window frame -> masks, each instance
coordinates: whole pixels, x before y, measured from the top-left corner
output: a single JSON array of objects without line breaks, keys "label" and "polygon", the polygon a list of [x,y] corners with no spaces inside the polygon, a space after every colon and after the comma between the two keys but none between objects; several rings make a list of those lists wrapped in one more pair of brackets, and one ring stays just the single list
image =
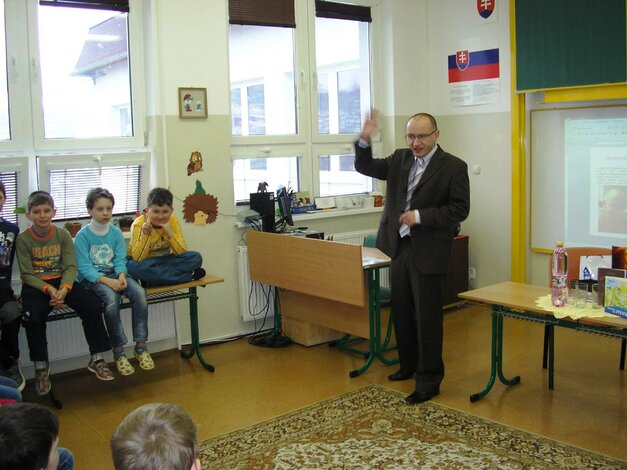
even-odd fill
[{"label": "window frame", "polygon": [[[339,144],[332,143],[314,144],[312,147],[313,154],[312,171],[312,180],[315,191],[315,197],[321,197],[320,192],[320,179],[319,162],[321,156],[325,156],[354,154],[354,142]],[[372,144],[373,156],[376,158],[381,156],[381,143],[373,139]],[[372,191],[378,191],[381,187],[376,178],[372,178]],[[323,197],[348,197],[352,195],[364,194],[366,193],[355,193],[351,194],[344,194]]]},{"label": "window frame", "polygon": [[[17,0],[26,6],[21,22],[28,26],[27,38],[31,48],[20,51],[23,55],[16,53],[9,53],[9,44],[7,44],[7,60],[10,65],[13,60],[16,65],[16,75],[32,77],[28,81],[28,90],[10,90],[10,105],[13,100],[20,102],[31,102],[30,108],[18,110],[16,106],[11,106],[11,115],[15,111],[17,120],[11,122],[32,123],[32,142],[24,141],[20,144],[14,139],[18,147],[31,146],[36,153],[57,150],[80,150],[87,151],[100,148],[115,149],[144,148],[145,118],[146,109],[144,96],[145,84],[141,68],[144,61],[143,53],[142,22],[143,11],[142,2],[137,0],[130,0],[130,11],[127,17],[128,25],[130,88],[134,137],[88,138],[84,139],[62,138],[44,138],[43,104],[39,98],[42,90],[38,30],[38,9],[39,5],[37,0]],[[28,57],[29,60],[18,61],[14,57]],[[15,3],[16,0],[4,0],[8,3]],[[17,46],[12,43],[11,48]],[[9,37],[7,31],[7,43]],[[139,64],[136,68],[133,64]]]},{"label": "window frame", "polygon": [[[315,0],[305,2],[295,1],[296,26],[294,33],[297,115],[297,133],[293,135],[241,136],[231,136],[231,160],[279,156],[299,156],[299,182],[301,191],[309,191],[313,198],[320,196],[319,165],[318,156],[322,154],[339,154],[354,153],[353,145],[358,134],[341,134],[331,135],[318,133],[318,115],[315,44]],[[370,7],[372,19],[369,32],[370,103],[374,107],[381,95],[379,77],[381,72],[374,64],[381,63],[379,49],[377,45],[380,36],[379,21],[379,7],[375,0],[360,0],[346,3]],[[380,155],[380,133],[373,140],[373,152]],[[373,190],[377,190],[378,186],[377,180],[373,178]]]},{"label": "window frame", "polygon": [[[260,158],[264,158],[268,159],[275,158],[296,157],[298,160],[299,174],[298,176],[299,190],[305,190],[303,189],[307,184],[310,188],[311,183],[311,179],[304,180],[305,172],[303,172],[302,167],[306,159],[304,146],[298,146],[288,145],[286,146],[268,146],[264,147],[252,146],[240,146],[231,148],[231,168],[235,160],[248,160]],[[248,199],[236,199],[233,193],[234,205],[240,204]],[[277,188],[268,187],[267,192],[275,192]],[[289,182],[285,181],[283,185],[287,186]],[[234,180],[234,173],[232,177]]]},{"label": "window frame", "polygon": [[[17,187],[18,197],[16,202],[16,206],[26,208],[26,204],[29,193],[29,181],[31,173],[30,171],[28,157],[22,156],[15,157],[6,157],[0,158],[0,171],[15,171],[17,174]],[[23,229],[28,226],[29,223],[24,214],[17,214],[17,223],[20,228]]]},{"label": "window frame", "polygon": [[[310,112],[310,126],[313,143],[344,143],[348,139],[354,139],[355,134],[320,134],[318,127],[318,102],[317,98],[318,88],[318,77],[315,45],[316,47],[315,26],[316,17],[314,11],[311,25],[309,29],[308,40],[309,51],[308,52],[310,60],[309,65],[311,73],[310,88],[309,92],[311,97]],[[378,58],[379,53],[376,44],[375,38],[379,36],[379,32],[377,28],[378,22],[378,8],[375,3],[368,0],[352,3],[371,7],[372,22],[369,23],[369,38],[368,38],[370,49],[369,63],[370,79],[370,108],[375,108],[378,101],[377,97],[381,95],[375,85],[381,81],[376,79],[375,64],[382,63]],[[349,70],[342,65],[332,69],[328,67],[328,71],[332,71],[336,79],[339,71]]]},{"label": "window frame", "polygon": [[140,183],[140,193],[139,198],[140,202],[139,211],[143,209],[143,204],[150,189],[149,177],[151,170],[151,153],[147,151],[140,151],[136,152],[93,153],[58,155],[42,155],[37,157],[37,172],[39,176],[39,190],[50,192],[50,187],[49,170],[77,169],[93,169],[96,164],[103,166],[117,166],[140,165],[142,177]]}]

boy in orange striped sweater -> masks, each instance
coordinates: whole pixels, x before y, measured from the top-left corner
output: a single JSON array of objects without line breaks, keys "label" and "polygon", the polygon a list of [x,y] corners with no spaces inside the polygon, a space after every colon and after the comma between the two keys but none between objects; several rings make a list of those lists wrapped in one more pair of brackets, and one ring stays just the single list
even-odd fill
[{"label": "boy in orange striped sweater", "polygon": [[26,216],[32,222],[31,226],[19,234],[16,242],[17,256],[23,284],[21,295],[23,304],[23,318],[31,359],[35,365],[35,382],[36,390],[39,395],[46,395],[51,389],[46,332],[46,318],[52,310],[66,305],[72,308],[81,318],[85,337],[91,354],[88,370],[94,373],[100,380],[113,380],[113,376],[103,358],[103,352],[110,350],[109,339],[103,322],[102,305],[97,296],[76,282],[77,266],[72,238],[67,230],[55,227],[51,222],[56,213],[53,198],[46,191],[35,191],[29,195]]}]

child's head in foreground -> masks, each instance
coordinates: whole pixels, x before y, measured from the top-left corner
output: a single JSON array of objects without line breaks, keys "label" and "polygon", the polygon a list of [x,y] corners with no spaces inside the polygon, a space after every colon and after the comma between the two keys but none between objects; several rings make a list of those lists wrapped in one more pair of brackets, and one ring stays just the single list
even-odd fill
[{"label": "child's head in foreground", "polygon": [[59,456],[57,451],[59,427],[56,415],[46,407],[31,403],[19,403],[12,405],[0,406],[0,468],[10,470],[29,470],[56,469],[58,464]]},{"label": "child's head in foreground", "polygon": [[198,448],[196,427],[190,416],[180,407],[174,404],[156,403],[151,403],[142,406],[127,415],[117,428],[111,439],[111,447],[114,466],[116,470],[144,470],[160,468],[175,470],[200,470],[200,463],[197,458]]}]

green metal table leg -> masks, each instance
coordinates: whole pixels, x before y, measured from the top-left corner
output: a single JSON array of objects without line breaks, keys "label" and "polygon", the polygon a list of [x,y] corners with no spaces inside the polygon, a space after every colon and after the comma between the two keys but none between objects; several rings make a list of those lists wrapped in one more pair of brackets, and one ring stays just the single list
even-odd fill
[{"label": "green metal table leg", "polygon": [[516,376],[511,379],[505,378],[503,372],[503,317],[500,313],[498,307],[494,307],[492,314],[492,335],[491,358],[491,373],[487,384],[483,390],[470,396],[470,401],[475,402],[484,397],[491,389],[494,384],[497,374],[502,383],[509,385],[514,385],[520,382],[520,376]]},{"label": "green metal table leg", "polygon": [[[384,353],[388,351],[396,349],[396,347],[388,347],[391,335],[391,324],[388,324],[388,329],[385,341],[382,344],[381,331],[380,289],[380,271],[378,267],[367,271],[368,273],[368,281],[369,333],[370,338],[368,342],[369,347],[367,353],[348,348],[345,346],[342,348],[365,356],[366,361],[360,369],[354,370],[349,373],[349,377],[355,377],[365,372],[370,366],[376,356],[380,361],[386,365],[398,364],[398,358],[394,359],[389,359],[385,357]],[[350,341],[345,339],[341,340],[345,344]]]},{"label": "green metal table leg", "polygon": [[196,354],[201,365],[207,370],[211,372],[215,370],[214,366],[209,364],[205,361],[200,349],[197,299],[197,287],[190,287],[190,316],[191,338],[192,343],[189,352],[181,351],[180,355],[186,359],[191,359]]},{"label": "green metal table leg", "polygon": [[494,311],[492,312],[491,349],[491,373],[487,384],[483,390],[470,396],[470,401],[475,402],[484,397],[491,389],[495,381],[498,357],[497,352],[498,335],[499,331],[498,326],[498,313]]},{"label": "green metal table leg", "polygon": [[379,290],[374,281],[377,276],[372,273],[375,271],[378,275],[378,270],[373,270],[368,270],[368,284],[369,292],[368,296],[369,314],[369,339],[368,343],[369,347],[366,361],[362,367],[356,370],[350,370],[349,377],[354,378],[364,373],[371,365],[375,355],[377,355],[377,345],[379,340],[378,333],[378,329],[375,323],[378,321],[377,314],[377,309],[379,297]]},{"label": "green metal table leg", "polygon": [[498,365],[497,370],[500,381],[504,384],[509,386],[514,385],[520,383],[520,376],[515,376],[511,379],[507,379],[504,375],[503,370],[503,362],[504,364],[503,355],[503,316],[499,314],[498,316],[499,330],[498,335],[499,339],[498,344]]},{"label": "green metal table leg", "polygon": [[375,313],[375,319],[376,341],[375,345],[376,355],[383,364],[388,365],[396,364],[399,362],[398,358],[394,359],[389,359],[385,357],[384,352],[396,349],[396,347],[389,347],[389,343],[391,336],[391,323],[389,320],[386,338],[382,343],[381,338],[381,318],[380,295],[380,269],[375,269],[373,273],[369,277],[369,285],[373,283],[374,293],[375,291],[373,308]]}]

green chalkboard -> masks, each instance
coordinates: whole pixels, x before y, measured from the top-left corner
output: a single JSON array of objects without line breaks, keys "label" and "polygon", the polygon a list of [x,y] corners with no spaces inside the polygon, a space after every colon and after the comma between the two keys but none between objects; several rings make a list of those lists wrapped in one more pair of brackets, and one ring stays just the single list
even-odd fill
[{"label": "green chalkboard", "polygon": [[611,83],[623,83],[627,80],[626,63],[626,0],[517,0],[515,5],[516,23],[516,58],[517,64],[516,87],[518,91]]}]

